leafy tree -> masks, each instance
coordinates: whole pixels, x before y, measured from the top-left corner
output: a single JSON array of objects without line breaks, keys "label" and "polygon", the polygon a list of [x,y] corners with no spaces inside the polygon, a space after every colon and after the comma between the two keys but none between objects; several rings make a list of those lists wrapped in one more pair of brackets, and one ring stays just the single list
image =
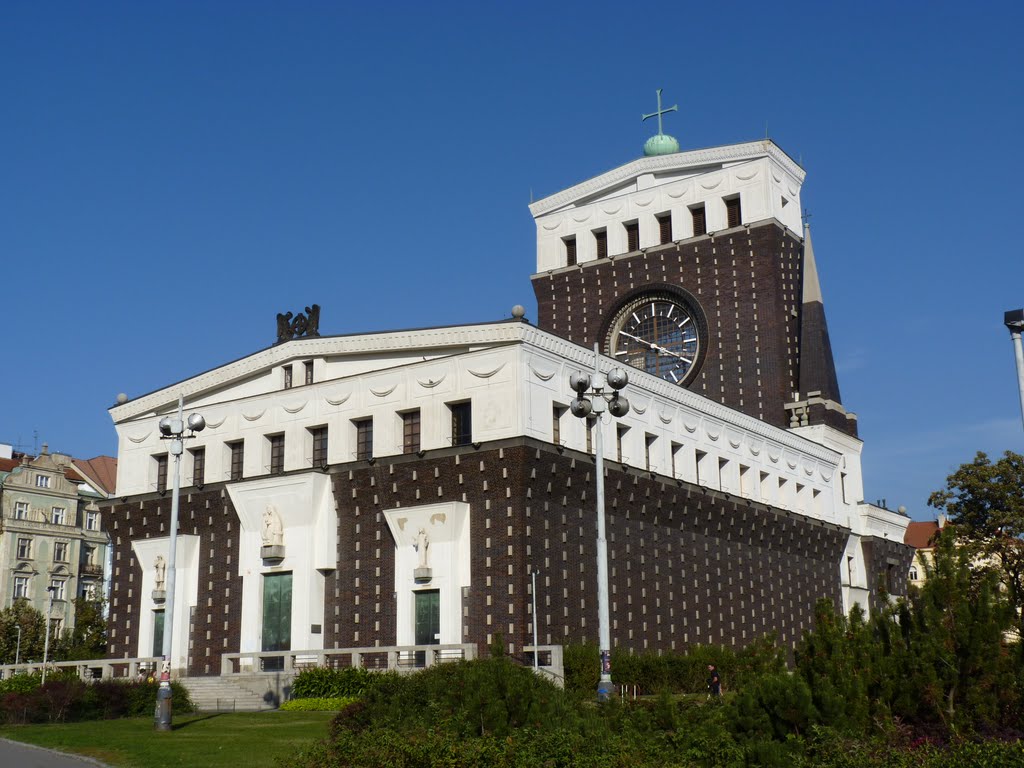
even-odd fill
[{"label": "leafy tree", "polygon": [[879,619],[879,630],[887,630],[891,645],[886,651],[890,662],[888,676],[898,684],[890,701],[894,714],[912,721],[939,722],[952,734],[993,726],[1000,717],[999,693],[1003,689],[1009,661],[1004,646],[1004,634],[1013,624],[1013,612],[999,588],[997,576],[991,571],[973,569],[971,549],[956,546],[952,536],[939,536],[933,565],[925,564],[927,577],[924,587]]},{"label": "leafy tree", "polygon": [[946,479],[946,487],[931,494],[927,504],[945,512],[953,524],[956,535],[981,557],[980,563],[988,563],[994,567],[1011,603],[1018,611],[1017,629],[1024,638],[1024,533],[1024,456],[1007,450],[1001,459],[993,463],[984,452],[978,452],[972,463],[964,464]]},{"label": "leafy tree", "polygon": [[26,599],[18,599],[10,607],[0,611],[0,663],[13,664],[18,656],[18,627],[21,627],[20,640],[20,661],[24,663],[29,660],[42,661],[45,637],[45,626],[43,614],[31,606]]},{"label": "leafy tree", "polygon": [[102,658],[106,652],[106,620],[104,616],[104,603],[102,599],[91,600],[84,597],[75,598],[75,624],[73,628],[65,630],[55,644],[54,655],[55,660],[66,661]]}]

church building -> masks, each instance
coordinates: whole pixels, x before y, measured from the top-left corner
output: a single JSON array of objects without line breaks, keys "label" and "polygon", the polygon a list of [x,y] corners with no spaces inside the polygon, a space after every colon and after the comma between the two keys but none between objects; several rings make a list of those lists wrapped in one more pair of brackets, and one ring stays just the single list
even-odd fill
[{"label": "church building", "polygon": [[[118,658],[160,655],[171,506],[168,449],[158,426],[184,396],[185,412],[203,415],[207,428],[185,442],[177,545],[173,669],[191,675],[220,674],[222,654],[443,644],[487,645],[500,638],[514,654],[532,644],[535,623],[540,645],[598,640],[594,450],[599,429],[604,447],[612,653],[678,651],[699,643],[742,646],[767,634],[792,647],[812,625],[814,603],[826,597],[845,611],[857,603],[869,610],[886,594],[903,594],[912,550],[903,544],[906,516],[864,502],[856,418],[841,401],[809,230],[800,221],[803,169],[770,139],[685,152],[659,130],[642,157],[530,205],[536,225],[535,322],[517,307],[507,319],[468,325],[358,334],[320,335],[318,306],[278,316],[277,344],[110,408],[119,438],[117,499],[102,516],[113,546],[109,653]],[[571,411],[570,375],[627,370],[629,411],[620,417],[577,418]]]}]

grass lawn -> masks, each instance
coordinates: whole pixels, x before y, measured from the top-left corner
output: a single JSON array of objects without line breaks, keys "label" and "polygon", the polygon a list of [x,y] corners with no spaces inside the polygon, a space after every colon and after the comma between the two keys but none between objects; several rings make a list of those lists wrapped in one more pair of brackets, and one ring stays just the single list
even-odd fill
[{"label": "grass lawn", "polygon": [[110,765],[143,768],[173,766],[256,768],[276,766],[279,759],[294,753],[327,735],[327,726],[334,713],[326,712],[269,712],[257,713],[203,714],[175,716],[171,733],[154,731],[153,717],[47,725],[9,726],[0,728],[0,736],[41,746],[88,756]]}]

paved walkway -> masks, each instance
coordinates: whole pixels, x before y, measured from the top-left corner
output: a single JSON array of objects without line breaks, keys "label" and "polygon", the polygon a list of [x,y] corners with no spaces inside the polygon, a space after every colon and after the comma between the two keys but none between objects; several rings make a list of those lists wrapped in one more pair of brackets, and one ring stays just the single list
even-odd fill
[{"label": "paved walkway", "polygon": [[103,768],[104,764],[88,758],[74,756],[35,746],[0,738],[0,766],[23,768]]}]

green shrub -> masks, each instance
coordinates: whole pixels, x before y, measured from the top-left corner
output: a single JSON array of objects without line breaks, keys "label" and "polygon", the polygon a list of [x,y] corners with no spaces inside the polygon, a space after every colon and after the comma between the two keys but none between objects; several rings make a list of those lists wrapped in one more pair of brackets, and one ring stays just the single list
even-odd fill
[{"label": "green shrub", "polygon": [[[90,683],[64,677],[58,677],[24,691],[7,693],[0,696],[0,723],[14,724],[60,722],[73,722],[136,716],[152,716],[155,708],[158,685],[154,683],[103,680]],[[192,712],[193,706],[187,690],[177,682],[172,682],[172,708],[177,713]]]},{"label": "green shrub", "polygon": [[17,674],[0,681],[0,694],[15,693],[26,693],[31,691],[38,687],[41,683],[41,674]]},{"label": "green shrub", "polygon": [[[565,689],[570,692],[584,694],[596,693],[601,671],[600,653],[596,644],[588,643],[584,644],[566,644],[563,649],[563,661],[565,677]],[[618,664],[617,657],[615,663]]]},{"label": "green shrub", "polygon": [[354,697],[362,695],[372,684],[377,673],[357,667],[335,669],[322,667],[306,668],[294,679],[290,695],[292,699]]},{"label": "green shrub", "polygon": [[325,697],[323,698],[304,698],[292,699],[281,704],[279,708],[283,711],[339,711],[359,700],[355,697]]}]

